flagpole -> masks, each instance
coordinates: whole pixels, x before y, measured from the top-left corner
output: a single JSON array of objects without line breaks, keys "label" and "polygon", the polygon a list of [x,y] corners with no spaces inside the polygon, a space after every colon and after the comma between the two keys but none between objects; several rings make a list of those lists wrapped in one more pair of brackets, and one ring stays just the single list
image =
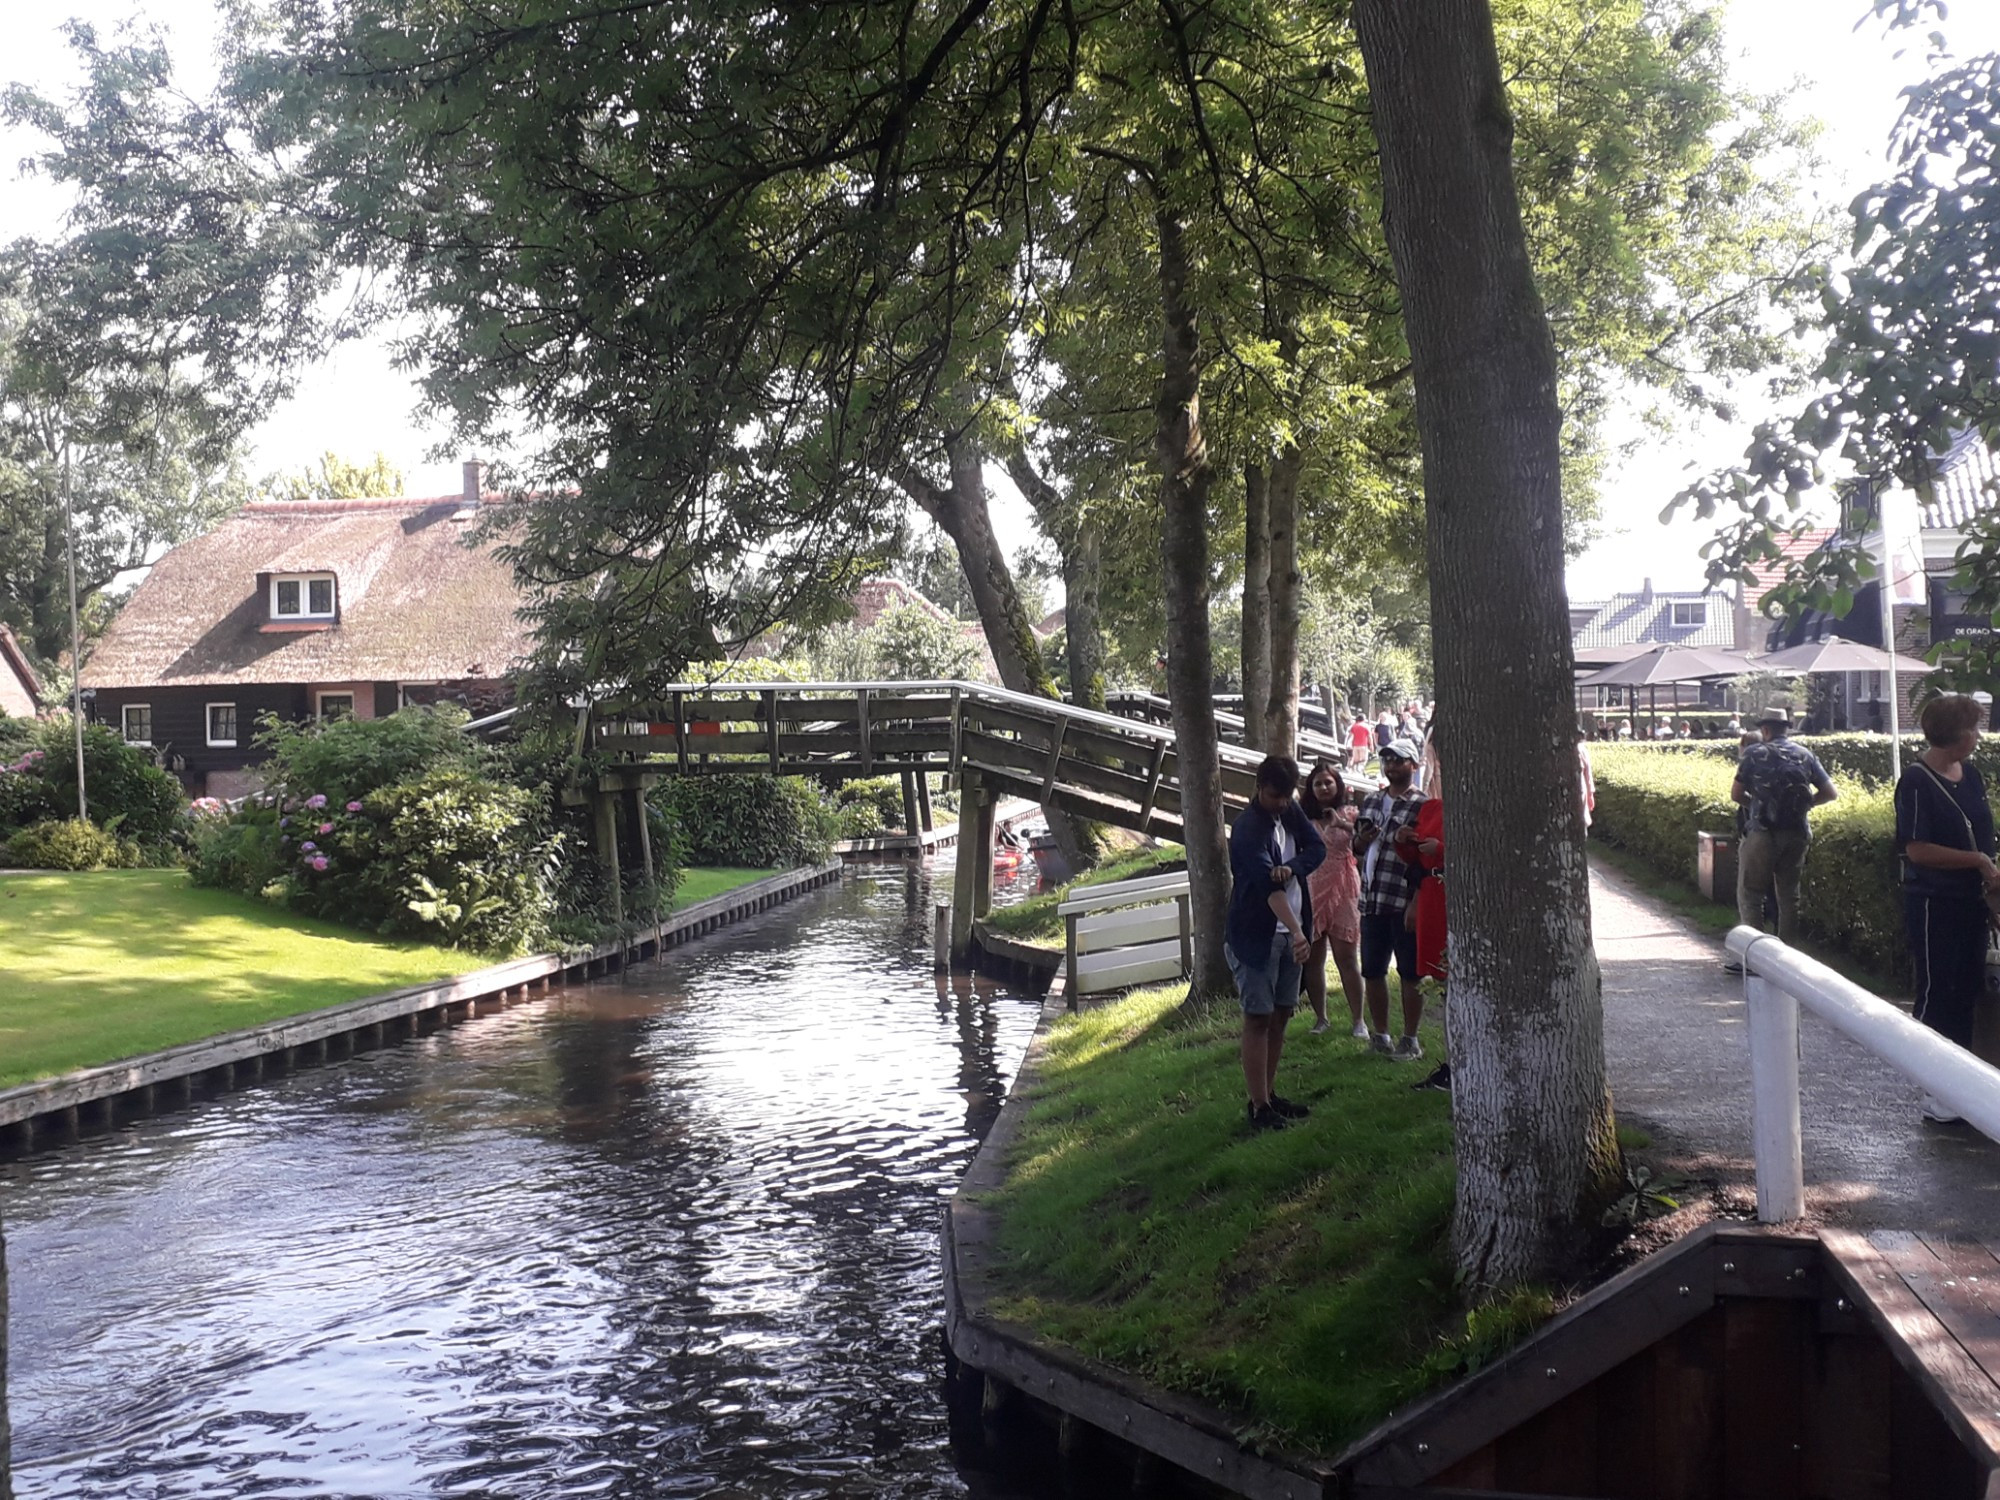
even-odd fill
[{"label": "flagpole", "polygon": [[1891,540],[1886,506],[1877,503],[1882,535],[1880,577],[1882,633],[1884,648],[1889,657],[1887,669],[1889,746],[1892,786],[1900,780],[1900,682],[1896,667],[1897,654],[1893,610],[1895,583],[1891,553]]}]

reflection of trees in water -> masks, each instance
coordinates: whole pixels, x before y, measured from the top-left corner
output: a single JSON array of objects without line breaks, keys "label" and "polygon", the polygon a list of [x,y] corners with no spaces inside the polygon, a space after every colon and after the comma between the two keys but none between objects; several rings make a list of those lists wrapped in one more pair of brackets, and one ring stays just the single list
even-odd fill
[{"label": "reflection of trees in water", "polygon": [[0,1224],[0,1500],[11,1500],[11,1448],[7,1393],[8,1344],[8,1297],[4,1222]]}]

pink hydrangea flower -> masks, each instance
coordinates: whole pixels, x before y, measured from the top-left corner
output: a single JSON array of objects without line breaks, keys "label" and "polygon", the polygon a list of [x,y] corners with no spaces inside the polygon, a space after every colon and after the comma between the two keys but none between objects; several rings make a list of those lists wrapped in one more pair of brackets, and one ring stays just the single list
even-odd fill
[{"label": "pink hydrangea flower", "polygon": [[324,856],[315,856],[310,862],[312,868],[316,871],[324,872],[328,867],[330,861]]},{"label": "pink hydrangea flower", "polygon": [[330,821],[319,825],[317,830],[320,835],[325,835],[331,832],[334,826]]},{"label": "pink hydrangea flower", "polygon": [[315,794],[306,799],[305,806],[309,809],[320,809],[326,806],[327,798],[322,794]]},{"label": "pink hydrangea flower", "polygon": [[311,853],[315,851],[317,846],[313,841],[307,840],[300,845],[301,851],[305,853]]},{"label": "pink hydrangea flower", "polygon": [[346,812],[353,813],[361,811],[362,807],[362,803],[357,800],[346,803]]}]

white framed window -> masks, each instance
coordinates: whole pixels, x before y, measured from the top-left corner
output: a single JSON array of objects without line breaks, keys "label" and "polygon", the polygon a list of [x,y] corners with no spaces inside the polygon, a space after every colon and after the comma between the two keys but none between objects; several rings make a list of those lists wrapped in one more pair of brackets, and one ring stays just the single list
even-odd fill
[{"label": "white framed window", "polygon": [[238,742],[238,723],[237,708],[234,703],[212,703],[205,704],[206,730],[206,742],[209,747],[235,747]]},{"label": "white framed window", "polygon": [[273,575],[271,582],[270,615],[275,620],[330,620],[334,617],[336,593],[334,575],[329,573]]},{"label": "white framed window", "polygon": [[127,743],[150,747],[152,743],[152,710],[150,704],[136,703],[123,705],[121,709],[121,723],[122,737]]},{"label": "white framed window", "polygon": [[1674,601],[1671,606],[1671,624],[1676,627],[1700,627],[1706,624],[1707,601],[1703,600],[1694,601]]},{"label": "white framed window", "polygon": [[322,692],[317,694],[317,717],[322,721],[339,717],[352,717],[355,711],[355,695],[350,691]]}]

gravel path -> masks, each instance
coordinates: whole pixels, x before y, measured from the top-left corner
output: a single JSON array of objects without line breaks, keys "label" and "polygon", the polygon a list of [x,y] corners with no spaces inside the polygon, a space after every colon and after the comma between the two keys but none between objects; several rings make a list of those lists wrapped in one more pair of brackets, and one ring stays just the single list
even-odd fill
[{"label": "gravel path", "polygon": [[[1652,1155],[1674,1170],[1721,1183],[1726,1197],[1748,1203],[1753,1190],[1748,1050],[1741,982],[1723,973],[1721,944],[1650,901],[1614,872],[1593,871],[1594,932],[1603,973],[1607,1061],[1619,1119],[1654,1136]],[[1891,1227],[1989,1239],[2000,1236],[2000,1146],[1964,1126],[1940,1127],[1919,1121],[1919,1090],[1896,1072],[1808,1013],[1802,1022],[1803,1133],[1808,1207],[1813,1217],[1857,1228]]]}]

